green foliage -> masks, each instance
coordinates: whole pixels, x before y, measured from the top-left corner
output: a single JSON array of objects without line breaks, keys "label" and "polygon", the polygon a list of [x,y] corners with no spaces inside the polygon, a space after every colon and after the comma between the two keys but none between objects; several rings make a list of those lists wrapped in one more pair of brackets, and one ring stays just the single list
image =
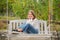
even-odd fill
[{"label": "green foliage", "polygon": [[[27,17],[27,14],[30,9],[31,11],[31,9],[35,11],[35,14],[38,19],[40,19],[47,20],[48,18],[48,10],[49,12],[48,7],[49,3],[48,5],[48,0],[38,0],[38,3],[37,0],[8,0],[8,11],[9,11],[8,15],[11,16],[12,15],[14,17],[18,17],[22,18],[22,19]],[[60,20],[60,0],[53,0],[53,19],[57,21],[58,20]],[[0,16],[3,16],[7,14],[6,11],[7,13],[7,0],[0,0]]]},{"label": "green foliage", "polygon": [[60,20],[60,0],[55,0],[54,3],[53,7],[54,13],[54,18],[57,22],[58,21]]},{"label": "green foliage", "polygon": [[0,0],[0,16],[7,14],[6,13],[7,8],[7,4],[6,0]]},{"label": "green foliage", "polygon": [[11,2],[10,4],[11,0],[9,0],[9,5],[13,7],[11,8],[13,12],[16,17],[19,17],[23,19],[27,17],[27,14],[29,10],[34,10],[35,12],[35,14],[38,19],[42,19],[47,20],[48,18],[48,0],[44,0],[43,2],[43,0],[39,0],[38,2],[35,0],[25,0],[27,1],[23,0],[16,0],[12,1],[12,4]]}]

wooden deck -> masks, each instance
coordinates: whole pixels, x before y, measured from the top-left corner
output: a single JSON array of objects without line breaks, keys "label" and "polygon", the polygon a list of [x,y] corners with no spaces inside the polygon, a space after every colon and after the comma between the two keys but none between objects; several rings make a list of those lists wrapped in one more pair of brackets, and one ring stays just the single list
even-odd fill
[{"label": "wooden deck", "polygon": [[51,36],[49,35],[45,35],[41,34],[43,35],[37,34],[33,34],[35,35],[29,34],[30,35],[26,34],[20,35],[14,34],[12,35],[10,35],[9,39],[12,40],[49,40],[47,39],[51,40]]},{"label": "wooden deck", "polygon": [[29,34],[24,34],[20,33],[22,34],[14,33],[16,34],[7,35],[7,31],[3,30],[5,31],[0,31],[0,40],[60,40],[60,32],[58,32],[58,35],[56,34],[57,32],[51,32],[54,34],[52,36],[44,34],[33,34],[35,35]]}]

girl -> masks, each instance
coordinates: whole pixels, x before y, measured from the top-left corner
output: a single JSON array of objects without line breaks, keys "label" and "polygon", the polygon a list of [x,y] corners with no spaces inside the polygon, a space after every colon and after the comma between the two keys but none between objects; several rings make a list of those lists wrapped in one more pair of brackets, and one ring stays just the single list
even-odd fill
[{"label": "girl", "polygon": [[[29,34],[38,34],[38,30],[39,30],[39,28],[38,25],[36,23],[37,23],[37,19],[36,19],[36,16],[34,15],[34,11],[33,10],[29,10],[29,12],[28,12],[28,17],[27,17],[27,20],[26,23],[18,27],[18,30],[19,32],[25,32],[25,33],[29,33]],[[34,25],[35,23],[36,25]],[[36,25],[37,25],[37,26]]]}]

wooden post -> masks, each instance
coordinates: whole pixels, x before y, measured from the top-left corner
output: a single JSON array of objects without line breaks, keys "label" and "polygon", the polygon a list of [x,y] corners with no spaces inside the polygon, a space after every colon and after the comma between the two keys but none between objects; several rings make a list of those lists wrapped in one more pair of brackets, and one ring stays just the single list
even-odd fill
[{"label": "wooden post", "polygon": [[47,26],[47,22],[45,20],[44,23],[45,31],[44,29],[46,35],[47,33],[48,35]]},{"label": "wooden post", "polygon": [[[49,6],[48,10],[49,10],[48,15],[48,19],[49,29],[51,26],[50,27],[51,22],[53,13],[53,0],[49,0],[49,2],[48,0]],[[50,32],[50,29],[49,30]]]}]

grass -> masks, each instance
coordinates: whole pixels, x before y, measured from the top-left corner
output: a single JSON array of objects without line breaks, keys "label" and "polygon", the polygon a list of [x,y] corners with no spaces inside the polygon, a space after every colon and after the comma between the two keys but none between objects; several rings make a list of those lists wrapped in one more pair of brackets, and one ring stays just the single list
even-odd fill
[{"label": "grass", "polygon": [[7,22],[8,24],[8,20],[17,20],[15,19],[19,20],[19,18],[15,17],[10,17],[4,16],[0,16],[0,30],[3,30],[7,29],[8,25]]},{"label": "grass", "polygon": [[21,19],[18,17],[10,17],[4,16],[0,16],[0,20],[12,20]]}]

